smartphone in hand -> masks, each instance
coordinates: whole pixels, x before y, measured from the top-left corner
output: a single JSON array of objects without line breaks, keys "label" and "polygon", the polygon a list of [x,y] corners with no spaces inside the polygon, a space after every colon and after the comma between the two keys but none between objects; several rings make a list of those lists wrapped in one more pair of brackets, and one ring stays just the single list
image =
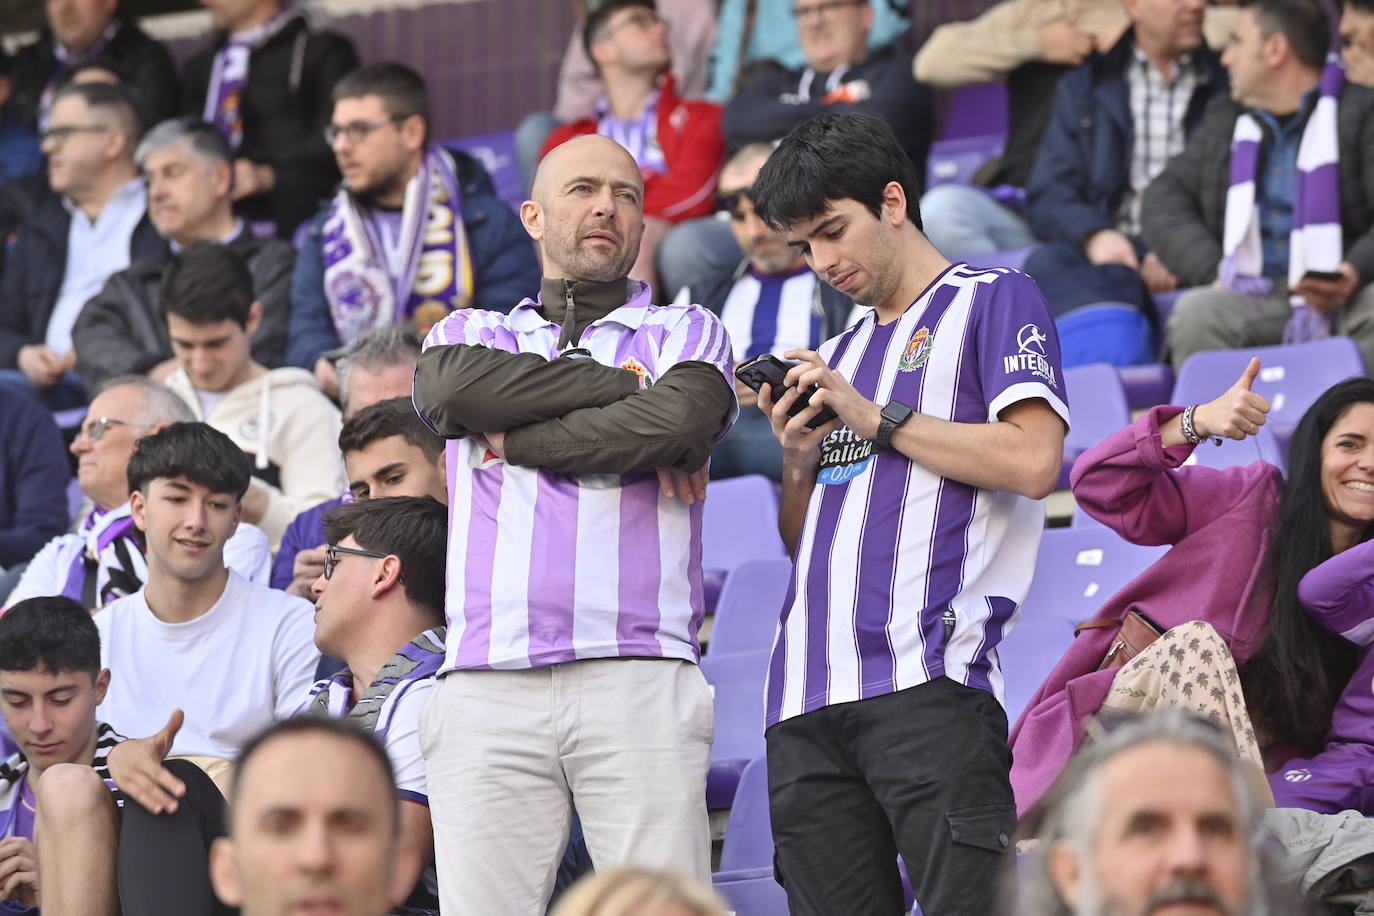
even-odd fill
[{"label": "smartphone in hand", "polygon": [[[770,353],[765,353],[737,366],[735,372],[736,379],[756,392],[766,383],[770,385],[774,400],[781,396],[787,372],[799,363],[782,360]],[[816,387],[812,387],[802,392],[789,410],[789,416],[795,416],[809,405],[809,400]],[[837,413],[825,406],[820,413],[805,424],[810,429],[815,429],[835,418]]]}]

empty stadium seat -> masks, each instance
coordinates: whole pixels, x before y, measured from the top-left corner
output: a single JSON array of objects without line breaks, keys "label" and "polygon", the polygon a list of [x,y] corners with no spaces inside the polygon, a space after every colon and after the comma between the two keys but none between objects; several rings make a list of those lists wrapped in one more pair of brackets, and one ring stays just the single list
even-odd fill
[{"label": "empty stadium seat", "polygon": [[1182,405],[1205,403],[1218,397],[1235,383],[1252,357],[1261,358],[1261,369],[1252,389],[1269,400],[1271,407],[1268,420],[1281,451],[1304,412],[1328,387],[1344,379],[1366,374],[1359,348],[1348,337],[1333,337],[1307,343],[1233,350],[1203,351],[1190,356],[1179,371],[1171,403]]},{"label": "empty stadium seat", "polygon": [[1074,624],[1091,618],[1107,598],[1118,591],[1167,551],[1168,546],[1146,547],[1129,543],[1105,525],[1048,529],[1043,534],[1030,591],[1022,604],[1019,626],[1035,621],[1062,620]]},{"label": "empty stadium seat", "polygon": [[975,173],[984,163],[1001,155],[1005,145],[1005,134],[999,133],[945,140],[938,140],[932,143],[927,158],[926,188],[947,184],[971,184]]},{"label": "empty stadium seat", "polygon": [[1008,95],[1005,83],[997,82],[967,85],[959,88],[950,95],[942,113],[938,139],[947,140],[996,134],[1005,135],[1008,129]]},{"label": "empty stadium seat", "polygon": [[721,854],[720,867],[713,879],[714,886],[739,916],[788,916],[786,893],[773,877],[773,845],[768,804],[766,762],[760,758],[744,768],[728,821]]},{"label": "empty stadium seat", "polygon": [[1071,411],[1072,424],[1064,440],[1063,459],[1059,488],[1067,488],[1073,463],[1081,454],[1130,423],[1130,412],[1124,388],[1116,368],[1104,362],[1065,369],[1063,373],[1064,388]]},{"label": "empty stadium seat", "polygon": [[707,780],[707,801],[709,809],[731,808],[743,773],[748,763],[764,756],[764,688],[770,655],[767,651],[703,657],[701,664],[702,673],[713,688],[715,733],[711,751],[711,765]]},{"label": "empty stadium seat", "polygon": [[1118,371],[1129,405],[1133,409],[1141,409],[1169,403],[1174,384],[1175,376],[1172,368],[1169,364],[1153,363],[1118,367]]},{"label": "empty stadium seat", "polygon": [[1185,465],[1197,465],[1219,469],[1249,465],[1256,461],[1267,461],[1283,470],[1284,466],[1281,446],[1276,432],[1269,426],[1260,427],[1258,435],[1241,440],[1222,439],[1219,446],[1205,442],[1195,448]]},{"label": "empty stadium seat", "polygon": [[776,487],[769,479],[759,474],[709,482],[703,511],[702,558],[707,613],[712,612],[726,576],[739,565],[750,560],[783,557],[787,554],[777,530],[779,504]]},{"label": "empty stadium seat", "polygon": [[724,582],[715,609],[715,616],[706,652],[707,656],[770,651],[790,581],[792,564],[786,556],[746,561],[732,571]]},{"label": "empty stadium seat", "polygon": [[1064,619],[1023,619],[999,645],[997,651],[1004,678],[1004,705],[1009,722],[1015,722],[1046,677],[1058,662],[1074,638],[1073,623]]}]

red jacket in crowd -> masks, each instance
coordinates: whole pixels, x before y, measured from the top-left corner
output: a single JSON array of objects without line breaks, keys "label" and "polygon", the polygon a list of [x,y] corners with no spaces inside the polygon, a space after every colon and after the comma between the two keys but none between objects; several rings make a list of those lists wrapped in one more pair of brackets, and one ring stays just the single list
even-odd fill
[{"label": "red jacket in crowd", "polygon": [[[703,101],[684,101],[677,96],[673,77],[669,74],[662,78],[658,108],[657,141],[663,152],[667,171],[661,174],[645,174],[644,215],[676,223],[687,219],[709,215],[713,210],[717,176],[725,151],[725,142],[721,127],[722,109],[716,104]],[[597,134],[598,122],[594,116],[558,127],[550,135],[540,156],[575,136]]]}]

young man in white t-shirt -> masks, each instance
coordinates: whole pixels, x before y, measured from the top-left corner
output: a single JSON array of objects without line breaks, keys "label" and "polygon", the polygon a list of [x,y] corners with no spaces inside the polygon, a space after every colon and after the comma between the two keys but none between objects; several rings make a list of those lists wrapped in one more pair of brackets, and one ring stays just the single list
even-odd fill
[{"label": "young man in white t-shirt", "polygon": [[107,605],[95,618],[101,633],[104,661],[116,674],[99,712],[123,734],[148,735],[159,731],[178,708],[185,711],[185,723],[170,745],[171,754],[196,758],[215,777],[251,737],[273,721],[293,714],[307,694],[319,656],[313,644],[312,607],[301,599],[250,582],[223,566],[223,546],[241,519],[241,499],[249,484],[249,461],[229,437],[203,423],[177,423],[139,441],[128,468],[132,514],[147,543],[148,580],[140,591]]}]

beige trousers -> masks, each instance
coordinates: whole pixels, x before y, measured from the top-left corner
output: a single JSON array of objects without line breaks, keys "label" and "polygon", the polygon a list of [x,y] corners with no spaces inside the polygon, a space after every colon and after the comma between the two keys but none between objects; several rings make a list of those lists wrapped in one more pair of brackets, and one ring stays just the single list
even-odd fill
[{"label": "beige trousers", "polygon": [[598,870],[629,863],[679,871],[710,883],[710,846],[705,787],[713,729],[711,692],[696,664],[668,659],[599,659],[514,671],[455,671],[444,676],[432,692],[421,716],[421,738],[426,764],[442,909],[446,916],[533,916],[543,914],[567,840],[573,809],[581,819],[588,850]]}]

